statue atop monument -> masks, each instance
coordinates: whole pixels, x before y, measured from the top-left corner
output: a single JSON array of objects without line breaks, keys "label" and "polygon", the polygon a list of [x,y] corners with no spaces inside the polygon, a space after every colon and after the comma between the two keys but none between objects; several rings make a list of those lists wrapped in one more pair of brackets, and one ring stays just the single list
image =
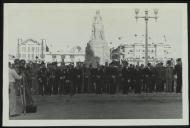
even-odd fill
[{"label": "statue atop monument", "polygon": [[104,40],[105,39],[104,36],[104,27],[102,23],[102,18],[100,14],[100,12],[98,9],[96,12],[96,16],[95,14],[94,19],[92,26],[92,40]]},{"label": "statue atop monument", "polygon": [[91,39],[87,44],[85,56],[85,63],[87,66],[92,65],[94,67],[98,66],[96,64],[105,65],[105,63],[110,61],[110,51],[108,47],[106,40],[105,42],[104,30],[104,26],[102,22],[102,18],[98,9],[96,12],[96,14],[93,19],[92,28],[92,33]]}]

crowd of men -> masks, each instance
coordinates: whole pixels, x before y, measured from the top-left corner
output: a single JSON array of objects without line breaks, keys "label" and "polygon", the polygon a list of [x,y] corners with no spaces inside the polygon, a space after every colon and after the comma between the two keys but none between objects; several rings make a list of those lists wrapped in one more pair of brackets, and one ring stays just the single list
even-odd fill
[{"label": "crowd of men", "polygon": [[[95,68],[90,65],[89,67],[86,67],[85,64],[79,64],[75,66],[71,64],[72,65],[65,65],[65,63],[62,63],[61,66],[57,66],[57,63],[55,62],[47,64],[43,63],[40,64],[40,68],[33,74],[38,82],[38,89],[40,95],[73,95],[77,93],[89,93],[104,94],[102,93],[111,94],[115,94],[119,92],[124,94],[133,93],[137,93],[168,92],[172,92],[181,93],[182,89],[182,66],[181,59],[176,59],[177,64],[173,65],[171,61],[167,61],[166,66],[163,66],[163,63],[159,63],[153,66],[149,62],[147,66],[142,65],[134,65],[126,63],[122,66],[116,66],[111,64],[103,66],[99,65]],[[30,86],[32,82],[31,75],[34,69],[32,65],[27,63],[26,67],[27,77],[26,76],[27,81]]]}]

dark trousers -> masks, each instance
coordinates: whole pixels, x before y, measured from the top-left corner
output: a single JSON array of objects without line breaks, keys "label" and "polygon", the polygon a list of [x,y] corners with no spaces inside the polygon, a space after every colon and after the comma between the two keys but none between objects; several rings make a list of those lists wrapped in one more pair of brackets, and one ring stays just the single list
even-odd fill
[{"label": "dark trousers", "polygon": [[144,90],[145,92],[149,92],[150,88],[150,79],[149,78],[145,78],[144,83]]},{"label": "dark trousers", "polygon": [[129,92],[129,84],[128,79],[126,79],[122,82],[124,82],[123,85],[123,94],[128,94]]},{"label": "dark trousers", "polygon": [[174,80],[172,80],[172,92],[174,92]]},{"label": "dark trousers", "polygon": [[72,81],[70,81],[68,88],[69,86],[69,93],[70,95],[74,95],[74,91],[75,93],[74,89],[74,85]]},{"label": "dark trousers", "polygon": [[49,89],[50,95],[52,95],[54,90],[55,83],[55,79],[54,78],[50,78],[48,83],[49,85]]},{"label": "dark trousers", "polygon": [[66,80],[65,79],[65,84],[63,86],[63,94],[66,95],[69,93],[69,86],[70,82]]},{"label": "dark trousers", "polygon": [[165,80],[161,80],[161,84],[160,89],[161,87],[161,92],[163,92],[165,87]]},{"label": "dark trousers", "polygon": [[46,79],[42,78],[42,81],[39,81],[39,92],[41,96],[42,94],[42,97],[45,93],[45,87],[47,86],[46,83]]},{"label": "dark trousers", "polygon": [[142,91],[145,92],[146,92],[147,85],[146,84],[146,78],[144,76],[142,83]]},{"label": "dark trousers", "polygon": [[46,91],[45,91],[47,95],[51,95],[52,92],[51,87],[50,80],[47,80],[46,90],[45,88]]},{"label": "dark trousers", "polygon": [[141,79],[137,78],[139,79],[136,79],[134,84],[135,86],[135,93],[141,93],[141,83],[142,83]]},{"label": "dark trousers", "polygon": [[104,78],[102,88],[102,92],[105,93],[107,92],[107,85],[108,81],[105,79]]},{"label": "dark trousers", "polygon": [[33,100],[31,91],[30,87],[25,86],[25,95],[26,101],[26,105],[32,105],[34,101]]},{"label": "dark trousers", "polygon": [[90,77],[89,79],[89,83],[88,87],[89,85],[88,92],[90,93],[94,93],[95,91],[95,89],[93,83],[94,83],[92,79]]},{"label": "dark trousers", "polygon": [[75,81],[75,86],[77,89],[76,88],[77,92],[77,93],[81,93],[82,91],[82,78],[80,79],[81,78],[77,78]]},{"label": "dark trousers", "polygon": [[110,84],[110,94],[115,94],[116,92],[116,86],[117,82],[116,84],[116,79],[112,78]]},{"label": "dark trousers", "polygon": [[182,79],[177,79],[176,94],[177,93],[181,93],[182,91]]},{"label": "dark trousers", "polygon": [[134,91],[134,86],[135,82],[133,78],[130,78],[129,86],[131,91]]},{"label": "dark trousers", "polygon": [[148,78],[147,84],[148,86],[148,92],[151,93],[153,92],[153,87],[154,87],[152,78]]},{"label": "dark trousers", "polygon": [[54,95],[58,94],[58,92],[59,80],[57,79],[56,78],[54,83],[53,90],[53,94],[56,94]]},{"label": "dark trousers", "polygon": [[65,80],[64,79],[60,79],[59,84],[59,94],[62,95],[64,90]]},{"label": "dark trousers", "polygon": [[87,77],[85,77],[84,82],[84,88],[83,92],[86,93],[88,93],[89,83],[89,78]]},{"label": "dark trousers", "polygon": [[97,78],[96,81],[96,92],[97,94],[101,94],[102,92],[102,83],[101,78]]},{"label": "dark trousers", "polygon": [[105,82],[107,83],[105,84],[106,88],[106,93],[110,93],[110,87],[111,89],[110,85],[110,81],[109,80]]},{"label": "dark trousers", "polygon": [[151,83],[153,85],[151,87],[152,91],[155,91],[156,89],[156,77],[154,75],[151,79]]}]

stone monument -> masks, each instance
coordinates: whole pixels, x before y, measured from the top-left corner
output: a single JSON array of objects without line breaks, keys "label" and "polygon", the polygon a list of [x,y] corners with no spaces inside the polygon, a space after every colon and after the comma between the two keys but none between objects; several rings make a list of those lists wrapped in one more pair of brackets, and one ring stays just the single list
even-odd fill
[{"label": "stone monument", "polygon": [[97,64],[102,65],[106,65],[104,64],[109,63],[110,59],[110,51],[107,42],[105,40],[104,31],[104,27],[102,22],[102,18],[99,10],[97,10],[93,20],[92,29],[92,34],[91,39],[87,44],[86,50],[85,53],[85,63],[87,66],[92,65],[93,67],[97,67]]}]

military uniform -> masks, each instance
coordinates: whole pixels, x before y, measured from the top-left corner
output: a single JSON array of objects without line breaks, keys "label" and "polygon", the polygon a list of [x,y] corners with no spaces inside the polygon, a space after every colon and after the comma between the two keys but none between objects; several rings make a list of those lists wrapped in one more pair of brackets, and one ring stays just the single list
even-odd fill
[{"label": "military uniform", "polygon": [[130,75],[129,76],[129,83],[128,81],[129,87],[129,91],[133,91],[134,90],[135,80],[135,70],[133,66],[131,65],[128,69]]},{"label": "military uniform", "polygon": [[157,68],[157,81],[156,84],[158,93],[159,92],[163,92],[164,91],[164,87],[165,75],[165,67],[162,66],[162,64],[159,64]]},{"label": "military uniform", "polygon": [[151,91],[155,91],[156,89],[156,84],[157,72],[156,67],[152,67],[151,70]]},{"label": "military uniform", "polygon": [[45,67],[41,67],[38,73],[38,77],[39,85],[38,83],[39,87],[39,92],[41,96],[42,94],[42,97],[45,93],[45,88],[47,92],[47,84],[46,73],[47,75],[46,68]]},{"label": "military uniform", "polygon": [[117,82],[116,84],[117,76],[117,69],[115,67],[111,67],[110,72],[110,94],[115,94],[116,92],[116,86]]},{"label": "military uniform", "polygon": [[116,92],[121,92],[122,90],[122,89],[124,82],[124,77],[122,72],[123,68],[120,67],[118,70],[118,75],[119,73],[118,77],[117,82]]},{"label": "military uniform", "polygon": [[56,74],[55,70],[51,67],[50,69],[49,67],[48,74],[48,83],[49,95],[53,95],[54,93],[55,77],[55,72]]},{"label": "military uniform", "polygon": [[102,83],[103,85],[102,80],[103,72],[102,71],[99,66],[95,71],[95,78],[96,92],[97,94],[101,94],[102,92]]},{"label": "military uniform", "polygon": [[84,89],[83,92],[86,93],[90,92],[89,91],[90,79],[90,72],[89,68],[85,68],[83,69],[84,77],[84,83],[83,81],[84,85]]},{"label": "military uniform", "polygon": [[60,81],[59,74],[59,69],[56,65],[54,71],[55,69],[55,80],[53,88],[53,94],[57,95],[59,90],[59,79]]},{"label": "military uniform", "polygon": [[96,69],[95,68],[91,68],[91,92],[94,93],[96,92]]},{"label": "military uniform", "polygon": [[174,75],[175,73],[177,76],[177,80],[176,93],[181,93],[182,91],[182,65],[179,64],[175,65]]},{"label": "military uniform", "polygon": [[93,93],[94,92],[93,79],[93,69],[90,65],[89,70],[89,80],[88,85],[89,89],[88,87],[89,91],[88,89],[89,93]]},{"label": "military uniform", "polygon": [[150,67],[146,67],[144,71],[145,79],[145,92],[151,92],[151,71]]},{"label": "military uniform", "polygon": [[122,74],[124,78],[124,82],[123,80],[124,83],[122,84],[123,86],[123,94],[128,94],[129,92],[129,86],[130,78],[130,74],[128,68],[129,67],[124,67],[122,70]]},{"label": "military uniform", "polygon": [[32,88],[32,76],[33,78],[32,73],[33,75],[32,70],[31,68],[28,64],[25,71],[26,75],[26,77],[27,85],[28,85],[31,90]]},{"label": "military uniform", "polygon": [[110,68],[109,67],[105,67],[105,73],[104,71],[105,76],[104,80],[105,78],[105,84],[104,82],[105,86],[105,93],[109,93],[110,91],[110,75],[109,77],[110,73]]},{"label": "military uniform", "polygon": [[78,67],[73,70],[75,70],[75,74],[74,72],[75,76],[74,82],[76,89],[77,93],[81,93],[82,91],[82,81],[83,77],[82,70],[80,67]]},{"label": "military uniform", "polygon": [[101,71],[102,69],[102,83],[103,81],[102,88],[102,93],[106,93],[107,91],[106,90],[108,89],[106,89],[108,81],[107,79],[106,68],[107,67],[102,67]]},{"label": "military uniform", "polygon": [[172,92],[173,89],[172,88],[173,74],[173,66],[172,68],[169,64],[166,68],[166,75],[165,73],[166,81],[166,92]]},{"label": "military uniform", "polygon": [[64,90],[65,80],[66,76],[66,72],[64,68],[65,67],[61,67],[59,71],[59,88],[58,86],[59,90],[59,94],[62,95]]},{"label": "military uniform", "polygon": [[134,85],[134,89],[135,93],[141,93],[142,77],[141,79],[142,75],[142,73],[140,68],[138,66],[134,71],[135,77],[135,79],[134,83],[135,81]]},{"label": "military uniform", "polygon": [[66,71],[65,85],[65,90],[66,94],[70,94],[73,95],[73,80],[72,82],[73,78],[73,74],[72,69],[67,68]]}]

